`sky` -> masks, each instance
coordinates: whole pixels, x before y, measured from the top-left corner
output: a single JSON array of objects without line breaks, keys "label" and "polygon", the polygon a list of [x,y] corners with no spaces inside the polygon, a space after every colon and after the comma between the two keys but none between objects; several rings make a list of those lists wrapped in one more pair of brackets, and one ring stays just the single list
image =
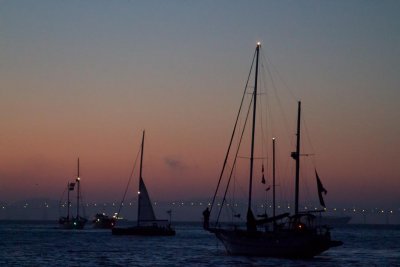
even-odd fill
[{"label": "sky", "polygon": [[[42,197],[59,200],[67,183],[75,178],[77,157],[80,157],[82,186],[87,201],[116,201],[121,199],[139,149],[142,131],[146,131],[143,174],[151,196],[160,201],[210,199],[216,186],[257,41],[262,42],[262,51],[280,78],[274,81],[284,89],[279,101],[286,110],[287,122],[276,119],[275,125],[288,125],[289,134],[280,136],[277,140],[294,138],[295,131],[296,101],[301,100],[315,164],[327,190],[326,201],[329,205],[400,208],[400,122],[400,74],[400,3],[396,1],[182,1],[40,1],[2,0],[0,7],[0,201],[8,202]],[[287,167],[287,171],[281,171],[281,185],[288,185],[293,181],[292,167]],[[289,162],[291,147],[278,153]],[[310,184],[304,192],[314,193],[316,187]]]}]

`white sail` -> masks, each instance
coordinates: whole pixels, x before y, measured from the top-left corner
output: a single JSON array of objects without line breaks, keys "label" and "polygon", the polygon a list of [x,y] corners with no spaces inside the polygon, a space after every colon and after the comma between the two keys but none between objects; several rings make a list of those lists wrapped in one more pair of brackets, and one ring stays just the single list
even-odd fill
[{"label": "white sail", "polygon": [[140,178],[139,187],[139,203],[138,210],[139,208],[138,215],[138,223],[151,221],[155,221],[156,219],[152,205],[149,195],[143,180],[144,179]]}]

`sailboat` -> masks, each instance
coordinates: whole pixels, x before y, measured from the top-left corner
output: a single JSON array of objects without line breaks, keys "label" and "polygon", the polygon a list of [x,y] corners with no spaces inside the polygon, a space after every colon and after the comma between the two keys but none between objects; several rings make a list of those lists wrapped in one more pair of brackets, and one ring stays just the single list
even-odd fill
[{"label": "sailboat", "polygon": [[[286,213],[275,215],[275,184],[273,187],[273,216],[269,218],[257,219],[254,215],[252,208],[252,191],[255,138],[255,131],[258,77],[260,43],[258,42],[255,53],[255,58],[256,62],[255,66],[254,85],[252,95],[252,103],[253,109],[250,151],[250,163],[249,186],[247,208],[246,228],[242,229],[237,226],[225,228],[218,224],[219,214],[214,227],[206,227],[206,230],[214,234],[223,244],[229,254],[235,255],[256,256],[286,258],[311,258],[327,250],[332,247],[341,246],[342,241],[332,241],[329,227],[317,224],[315,213],[299,211],[299,198],[300,142],[300,125],[301,103],[298,101],[297,134],[296,152],[292,152],[292,157],[296,163],[295,192],[295,211],[292,215]],[[222,171],[213,199],[211,206],[212,210],[225,167],[236,126],[236,122]],[[224,205],[224,201],[220,206],[219,215]],[[272,223],[272,228],[265,226]],[[224,192],[226,196],[227,188]]]},{"label": "sailboat", "polygon": [[140,170],[139,181],[138,202],[137,225],[135,226],[122,228],[120,227],[112,227],[112,235],[129,235],[152,236],[175,236],[175,231],[172,227],[170,221],[166,220],[157,220],[153,209],[151,200],[147,189],[144,182],[142,175],[143,158],[144,150],[144,142],[145,132],[143,131],[141,147]]},{"label": "sailboat", "polygon": [[104,213],[97,213],[92,220],[93,228],[102,229],[110,229],[114,226],[116,221],[116,217],[114,216],[111,217],[107,215]]},{"label": "sailboat", "polygon": [[[77,168],[77,177],[75,181],[76,182],[69,182],[67,185],[67,216],[65,217],[60,217],[59,222],[60,228],[65,229],[83,229],[87,221],[87,219],[83,217],[81,217],[79,212],[80,210],[80,184],[79,163],[79,159],[78,157]],[[71,217],[70,214],[70,191],[74,191],[75,185],[77,186],[77,204],[76,217]]]}]

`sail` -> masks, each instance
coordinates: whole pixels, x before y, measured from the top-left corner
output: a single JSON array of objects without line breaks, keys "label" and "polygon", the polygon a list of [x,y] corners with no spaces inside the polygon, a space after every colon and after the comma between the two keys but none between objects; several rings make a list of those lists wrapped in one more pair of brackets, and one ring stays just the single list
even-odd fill
[{"label": "sail", "polygon": [[149,195],[143,180],[144,179],[140,178],[139,187],[139,203],[138,222],[145,221],[155,221],[156,219],[152,205]]}]

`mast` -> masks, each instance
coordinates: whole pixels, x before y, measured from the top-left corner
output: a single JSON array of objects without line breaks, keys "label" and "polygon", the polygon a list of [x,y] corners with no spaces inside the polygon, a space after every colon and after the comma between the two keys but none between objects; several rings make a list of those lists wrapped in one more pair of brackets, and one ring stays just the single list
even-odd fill
[{"label": "mast", "polygon": [[[273,163],[272,161],[273,167],[273,183],[272,188],[273,186],[273,217],[275,217],[275,205],[276,207],[275,198],[275,147],[276,139],[274,138],[272,139],[273,143],[273,147],[272,145],[273,151]],[[275,230],[276,221],[274,219],[273,228]]]},{"label": "mast", "polygon": [[296,163],[296,167],[295,186],[295,212],[296,216],[298,214],[299,198],[299,178],[300,172],[299,174],[300,168],[300,135],[301,107],[301,103],[299,100],[298,105],[298,109],[297,128],[297,139],[296,152],[292,153],[292,157],[295,159]]},{"label": "mast", "polygon": [[140,193],[140,183],[142,179],[142,169],[143,159],[144,147],[144,143],[145,131],[143,131],[142,139],[141,150],[140,168],[139,181],[138,201],[138,209],[137,220],[137,224],[139,227],[140,209],[140,204],[141,198]]},{"label": "mast", "polygon": [[248,205],[248,216],[251,211],[252,191],[253,168],[254,156],[254,141],[255,131],[256,113],[257,93],[258,68],[259,54],[259,49],[261,45],[258,41],[256,49],[256,62],[255,79],[254,83],[253,102],[253,113],[252,130],[251,145],[250,166],[249,188]]},{"label": "mast", "polygon": [[67,186],[67,221],[69,221],[70,209],[70,192],[69,187],[70,185],[68,181]]},{"label": "mast", "polygon": [[77,220],[79,217],[79,211],[80,201],[79,203],[80,199],[80,182],[79,165],[79,158],[78,156],[77,167],[77,176],[76,180],[77,184]]}]

